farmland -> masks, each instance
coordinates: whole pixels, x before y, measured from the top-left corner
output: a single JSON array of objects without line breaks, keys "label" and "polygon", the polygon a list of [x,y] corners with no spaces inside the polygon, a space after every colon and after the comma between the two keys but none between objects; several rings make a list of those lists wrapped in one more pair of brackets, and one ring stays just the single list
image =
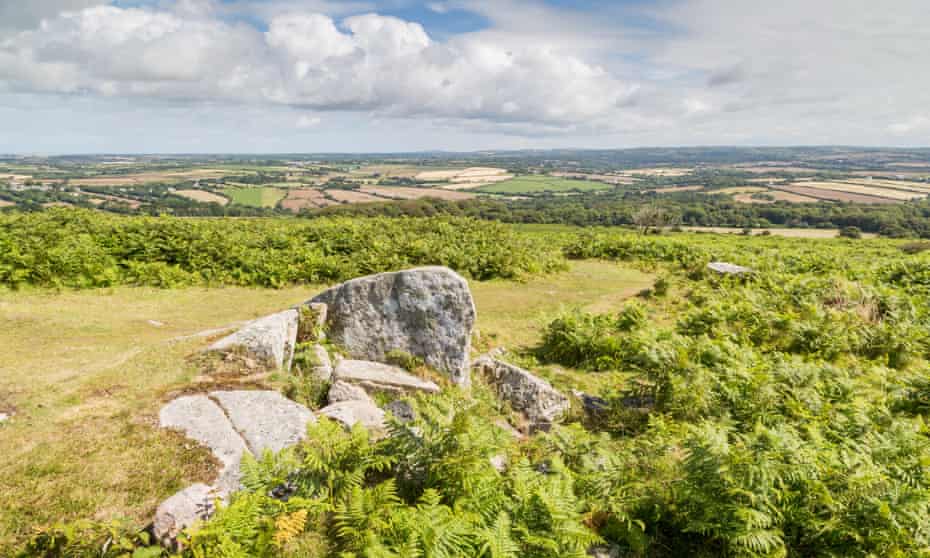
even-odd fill
[{"label": "farmland", "polygon": [[222,205],[228,204],[230,200],[224,196],[201,190],[176,190],[174,194],[203,203],[216,203]]},{"label": "farmland", "polygon": [[580,192],[610,189],[609,185],[599,182],[544,176],[522,176],[510,180],[480,187],[477,191],[485,193],[500,194],[528,194],[570,192]]},{"label": "farmland", "polygon": [[276,188],[262,187],[234,187],[224,189],[223,192],[235,203],[241,205],[257,207],[274,207],[279,201],[285,197],[286,192]]}]

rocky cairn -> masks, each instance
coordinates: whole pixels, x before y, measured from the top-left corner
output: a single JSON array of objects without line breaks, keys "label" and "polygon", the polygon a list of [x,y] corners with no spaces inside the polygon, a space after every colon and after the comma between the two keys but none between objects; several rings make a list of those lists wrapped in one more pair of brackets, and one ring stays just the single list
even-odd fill
[{"label": "rocky cairn", "polygon": [[[240,464],[244,454],[260,455],[264,450],[279,451],[306,437],[306,425],[321,416],[339,422],[347,429],[359,423],[377,435],[384,434],[387,414],[375,400],[393,399],[384,408],[399,421],[414,420],[414,409],[401,398],[414,393],[436,394],[441,386],[385,362],[394,351],[417,357],[458,385],[469,386],[473,369],[479,371],[513,409],[524,414],[532,429],[546,429],[568,409],[568,399],[543,380],[526,371],[487,355],[470,365],[471,340],[477,313],[466,280],[446,267],[426,267],[391,273],[382,273],[345,282],[292,309],[254,320],[209,346],[207,351],[247,360],[265,371],[290,372],[297,344],[307,333],[319,343],[312,346],[313,365],[309,373],[329,384],[328,405],[315,413],[275,391],[219,391],[178,397],[161,408],[160,426],[177,430],[211,450],[222,466],[213,485],[194,484],[164,501],[157,510],[154,525],[155,536],[166,546],[174,546],[181,530],[212,514],[215,500],[225,500],[240,487]],[[320,341],[326,338],[351,358],[332,358]]]}]

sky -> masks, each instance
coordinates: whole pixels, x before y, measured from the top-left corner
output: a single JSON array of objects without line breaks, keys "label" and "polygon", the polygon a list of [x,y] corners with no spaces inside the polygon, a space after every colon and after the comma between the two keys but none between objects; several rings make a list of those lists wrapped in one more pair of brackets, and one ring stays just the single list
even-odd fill
[{"label": "sky", "polygon": [[431,0],[0,0],[0,153],[255,153],[376,152],[716,145],[817,145],[930,146],[930,0]]}]

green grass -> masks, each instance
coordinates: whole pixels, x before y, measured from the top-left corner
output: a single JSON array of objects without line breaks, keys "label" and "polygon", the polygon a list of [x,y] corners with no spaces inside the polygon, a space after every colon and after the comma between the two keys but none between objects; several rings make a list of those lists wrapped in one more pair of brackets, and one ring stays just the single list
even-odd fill
[{"label": "green grass", "polygon": [[604,190],[611,189],[611,185],[598,182],[568,179],[548,176],[522,176],[510,180],[488,185],[477,189],[478,192],[501,194],[529,194],[550,192],[554,193],[563,192]]},{"label": "green grass", "polygon": [[274,207],[279,201],[285,197],[286,192],[276,188],[264,187],[245,187],[241,188],[228,188],[223,191],[224,194],[231,198],[232,202],[236,204],[255,207]]}]

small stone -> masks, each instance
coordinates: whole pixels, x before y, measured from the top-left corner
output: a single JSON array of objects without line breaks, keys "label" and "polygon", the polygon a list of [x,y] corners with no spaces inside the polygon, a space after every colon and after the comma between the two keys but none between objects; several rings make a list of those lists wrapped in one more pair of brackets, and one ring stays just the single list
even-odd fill
[{"label": "small stone", "polygon": [[369,430],[377,432],[383,431],[385,427],[385,413],[371,401],[345,401],[326,406],[317,413],[339,422],[348,430],[356,423],[360,423]]},{"label": "small stone", "polygon": [[328,394],[328,402],[331,404],[346,401],[368,401],[373,403],[373,401],[366,391],[361,387],[342,381],[338,380],[330,386]]},{"label": "small stone", "polygon": [[501,454],[490,457],[489,460],[493,468],[499,472],[502,473],[506,471],[508,464],[508,460],[506,455]]},{"label": "small stone", "polygon": [[10,420],[12,418],[12,414],[6,413],[4,412],[0,412],[0,423],[3,423]]},{"label": "small stone", "polygon": [[162,322],[155,320],[149,320],[146,322],[154,327],[158,327],[159,328],[164,326],[165,324]]}]

